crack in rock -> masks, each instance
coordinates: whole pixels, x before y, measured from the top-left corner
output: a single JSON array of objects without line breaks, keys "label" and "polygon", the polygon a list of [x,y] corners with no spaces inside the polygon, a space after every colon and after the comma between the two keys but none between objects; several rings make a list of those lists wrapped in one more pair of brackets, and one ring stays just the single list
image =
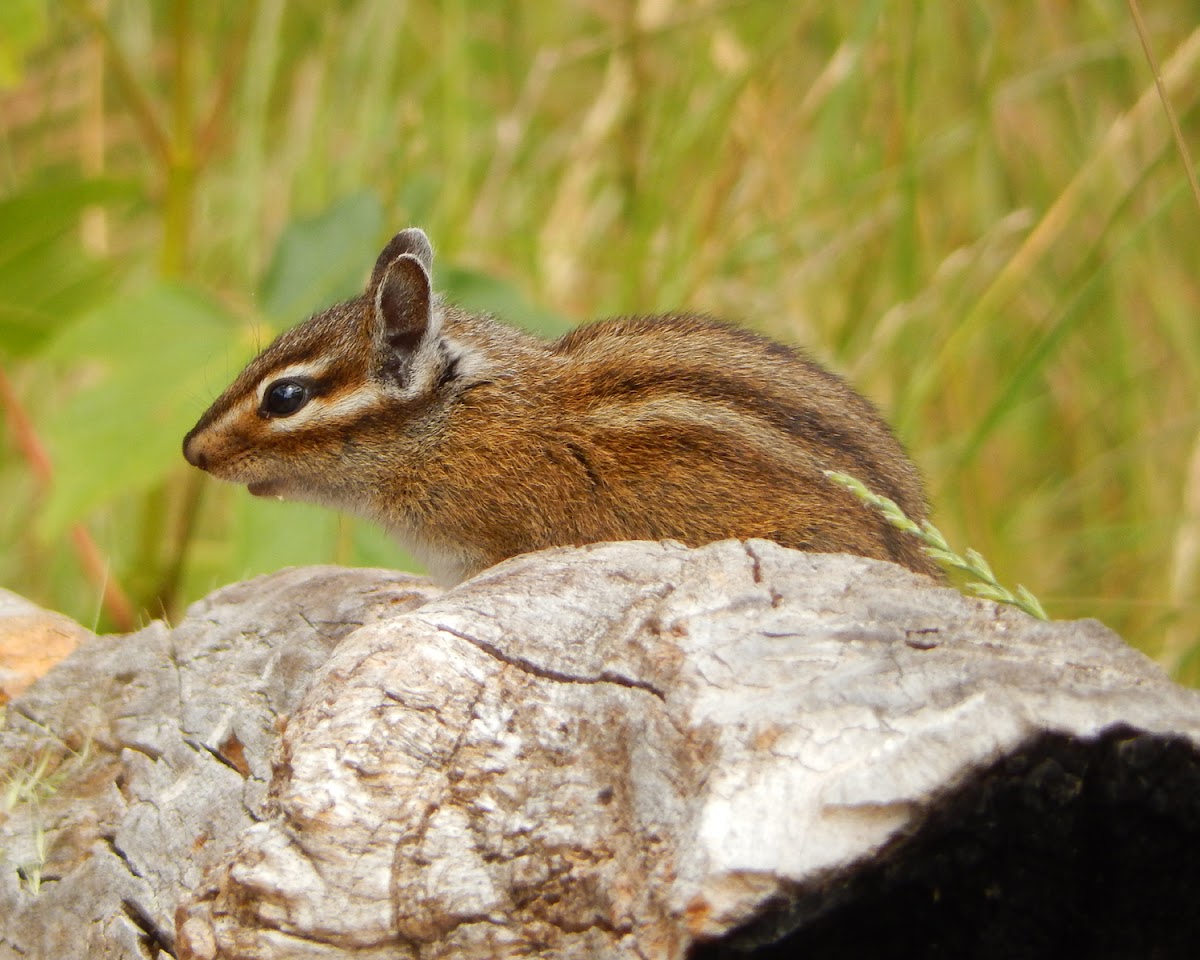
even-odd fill
[{"label": "crack in rock", "polygon": [[666,697],[665,693],[651,683],[623,676],[610,671],[603,671],[594,676],[588,677],[575,676],[534,664],[525,659],[506,654],[495,645],[489,642],[442,624],[434,624],[436,629],[469,643],[499,661],[531,675],[554,682],[574,684],[593,685],[600,683],[611,684],[648,693],[661,701],[665,701]]}]

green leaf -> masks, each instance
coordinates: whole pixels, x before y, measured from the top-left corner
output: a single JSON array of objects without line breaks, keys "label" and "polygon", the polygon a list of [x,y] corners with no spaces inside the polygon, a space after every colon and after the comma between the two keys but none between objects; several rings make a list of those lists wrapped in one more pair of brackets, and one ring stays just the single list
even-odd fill
[{"label": "green leaf", "polygon": [[420,569],[418,565],[399,548],[379,527],[320,506],[252,497],[244,488],[215,483],[204,500],[212,514],[214,538],[194,543],[188,561],[186,589],[189,596],[200,596],[226,581],[242,579],[287,567],[334,562],[359,566],[375,566],[393,569]]},{"label": "green leaf", "polygon": [[43,242],[78,232],[80,212],[90,206],[134,199],[137,193],[131,183],[113,180],[64,179],[41,183],[0,200],[0,221],[5,227],[0,233],[0,268],[11,259]]},{"label": "green leaf", "polygon": [[65,329],[42,354],[47,361],[82,371],[87,384],[72,395],[40,424],[55,467],[55,481],[37,530],[47,540],[60,534],[67,526],[118,495],[146,490],[182,463],[180,447],[183,436],[207,406],[215,390],[203,358],[227,353],[239,321],[219,306],[184,286],[160,281],[135,296],[116,298]]},{"label": "green leaf", "polygon": [[85,207],[132,196],[129,186],[115,182],[78,180],[39,186],[0,201],[0,288],[0,352],[16,357],[36,350],[48,336],[80,315],[87,308],[110,295],[120,278],[121,268],[111,261],[99,260],[85,253],[78,238],[80,217]]},{"label": "green leaf", "polygon": [[[262,310],[277,322],[288,324],[298,322],[317,310],[361,293],[368,271],[378,253],[377,241],[383,227],[383,210],[375,194],[364,191],[346,197],[315,218],[295,221],[284,230],[260,289]],[[516,286],[481,271],[435,262],[433,272],[434,288],[453,302],[470,311],[492,314],[544,336],[559,336],[576,325],[560,315],[533,304]]]},{"label": "green leaf", "polygon": [[352,547],[353,551],[350,560],[355,565],[379,567],[392,569],[419,571],[422,567],[418,561],[406,552],[381,528],[365,521],[354,521],[351,529]]},{"label": "green leaf", "polygon": [[576,325],[562,316],[533,304],[518,288],[508,282],[479,271],[455,266],[439,267],[435,261],[434,272],[434,286],[451,301],[470,311],[493,314],[501,319],[518,325],[542,336],[559,336],[571,330]]},{"label": "green leaf", "polygon": [[363,191],[351,195],[336,203],[318,217],[294,221],[283,232],[261,286],[260,295],[262,308],[269,317],[288,324],[298,322],[317,310],[360,293],[368,271],[378,253],[377,242],[383,226],[383,211],[379,199],[371,192]]},{"label": "green leaf", "polygon": [[332,562],[338,538],[339,520],[336,512],[312,505],[252,497],[244,487],[209,480],[203,499],[205,520],[202,526],[203,534],[190,542],[184,576],[183,590],[186,597],[200,597],[222,584],[293,566]]},{"label": "green leaf", "polygon": [[228,539],[230,555],[223,567],[242,579],[290,566],[329,563],[338,558],[338,551],[348,527],[351,556],[344,558],[356,565],[380,566],[395,569],[416,569],[420,567],[378,527],[346,517],[329,508],[308,504],[255,498],[242,489],[233,492],[234,504]]},{"label": "green leaf", "polygon": [[40,245],[0,267],[0,352],[15,356],[27,355],[37,350],[55,331],[71,322],[89,307],[111,295],[119,283],[119,268],[112,263],[90,259],[62,242],[51,242]]},{"label": "green leaf", "polygon": [[333,559],[339,528],[339,517],[335,511],[315,505],[258,498],[241,489],[234,492],[233,521],[229,529],[229,544],[232,554],[227,569],[240,579],[278,570],[284,567],[328,563]]},{"label": "green leaf", "polygon": [[3,0],[0,4],[0,87],[15,85],[22,77],[25,55],[41,42],[46,32],[47,20],[45,0]]}]

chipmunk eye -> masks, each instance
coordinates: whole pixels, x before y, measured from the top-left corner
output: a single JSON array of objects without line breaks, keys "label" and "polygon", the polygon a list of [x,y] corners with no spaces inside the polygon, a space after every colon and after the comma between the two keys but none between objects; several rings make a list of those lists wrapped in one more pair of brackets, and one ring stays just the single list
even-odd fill
[{"label": "chipmunk eye", "polygon": [[262,413],[271,416],[287,416],[296,412],[304,406],[310,398],[309,388],[303,383],[293,379],[283,379],[273,383],[265,390],[261,408]]}]

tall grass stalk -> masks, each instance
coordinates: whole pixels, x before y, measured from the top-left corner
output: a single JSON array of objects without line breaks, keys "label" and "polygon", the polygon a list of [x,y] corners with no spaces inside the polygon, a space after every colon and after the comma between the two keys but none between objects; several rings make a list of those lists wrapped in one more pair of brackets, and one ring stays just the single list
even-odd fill
[{"label": "tall grass stalk", "polygon": [[977,551],[968,547],[962,554],[953,549],[941,531],[927,520],[919,524],[906,515],[896,502],[871,490],[855,477],[835,471],[824,471],[828,478],[849,491],[862,502],[878,511],[888,523],[921,542],[923,551],[949,571],[953,571],[965,577],[965,589],[976,596],[1016,607],[1041,620],[1049,619],[1040,601],[1023,585],[1018,584],[1015,590],[1000,584],[987,560]]}]

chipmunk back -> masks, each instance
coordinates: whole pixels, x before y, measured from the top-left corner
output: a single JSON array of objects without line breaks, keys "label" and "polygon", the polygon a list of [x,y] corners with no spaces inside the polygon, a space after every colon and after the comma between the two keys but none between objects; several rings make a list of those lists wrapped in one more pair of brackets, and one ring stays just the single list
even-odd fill
[{"label": "chipmunk back", "polygon": [[937,577],[937,567],[912,541],[823,475],[826,468],[850,473],[921,521],[927,512],[917,472],[874,407],[839,378],[798,352],[738,328],[694,315],[620,318],[584,326],[551,343],[444,302],[431,292],[432,250],[422,230],[399,232],[380,254],[364,295],[317,314],[276,338],[223,392],[183,441],[186,459],[222,479],[247,485],[252,494],[325,503],[378,521],[423,560],[438,579],[452,583],[507,557],[551,546],[634,539],[676,539],[693,546],[724,539],[761,537],[802,550],[851,553],[892,561]]}]

